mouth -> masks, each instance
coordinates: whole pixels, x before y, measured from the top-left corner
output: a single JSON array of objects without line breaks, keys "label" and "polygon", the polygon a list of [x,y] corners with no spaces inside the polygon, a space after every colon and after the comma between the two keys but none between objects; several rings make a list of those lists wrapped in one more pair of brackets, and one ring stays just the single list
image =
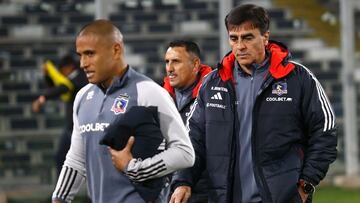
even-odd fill
[{"label": "mouth", "polygon": [[247,54],[237,54],[236,58],[238,59],[236,60],[247,60],[251,57],[248,57],[251,55]]},{"label": "mouth", "polygon": [[95,72],[91,71],[85,71],[85,73],[88,79],[89,78],[90,78],[94,76]]},{"label": "mouth", "polygon": [[177,76],[174,74],[169,74],[168,76],[169,80],[175,79]]},{"label": "mouth", "polygon": [[236,55],[238,56],[237,57],[243,58],[241,57],[246,57],[250,54],[244,53],[240,53]]}]

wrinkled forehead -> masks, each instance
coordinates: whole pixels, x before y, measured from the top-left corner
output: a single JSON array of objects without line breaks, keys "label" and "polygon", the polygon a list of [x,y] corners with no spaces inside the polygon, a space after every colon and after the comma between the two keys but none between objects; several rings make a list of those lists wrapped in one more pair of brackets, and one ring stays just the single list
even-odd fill
[{"label": "wrinkled forehead", "polygon": [[259,29],[255,24],[250,21],[245,21],[247,22],[244,22],[238,25],[235,25],[229,24],[228,29],[229,32],[233,31],[238,32],[236,31],[246,30],[250,30]]}]

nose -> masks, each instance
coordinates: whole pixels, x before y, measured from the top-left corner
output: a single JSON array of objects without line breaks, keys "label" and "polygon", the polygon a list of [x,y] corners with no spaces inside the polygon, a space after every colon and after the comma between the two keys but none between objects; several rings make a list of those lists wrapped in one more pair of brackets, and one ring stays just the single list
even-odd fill
[{"label": "nose", "polygon": [[173,72],[174,69],[172,63],[170,62],[169,61],[166,65],[166,71],[169,72]]},{"label": "nose", "polygon": [[87,66],[88,63],[84,56],[81,56],[80,59],[80,68],[85,69],[88,65]]},{"label": "nose", "polygon": [[236,43],[237,48],[241,50],[246,48],[245,43],[241,40],[239,40],[237,44]]}]

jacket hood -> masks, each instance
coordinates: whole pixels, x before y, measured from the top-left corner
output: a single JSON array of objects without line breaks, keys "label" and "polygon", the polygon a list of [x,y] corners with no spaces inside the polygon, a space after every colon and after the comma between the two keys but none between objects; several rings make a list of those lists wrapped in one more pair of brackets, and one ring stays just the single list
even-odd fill
[{"label": "jacket hood", "polygon": [[[272,76],[276,79],[280,79],[288,74],[294,69],[295,65],[287,61],[291,58],[291,56],[286,47],[286,46],[278,42],[270,40],[266,48],[271,54],[271,58],[269,71]],[[234,53],[230,52],[223,58],[222,63],[218,64],[219,74],[221,78],[223,81],[230,80],[233,82],[233,69],[234,63],[236,59]]]},{"label": "jacket hood", "polygon": [[[213,70],[212,69],[210,66],[209,66],[202,64],[201,63],[199,71],[200,77],[200,78],[198,82],[193,90],[192,97],[194,98],[196,97],[201,84],[204,77],[206,75]],[[170,85],[170,82],[168,76],[165,76],[163,82],[163,88],[167,91],[168,91],[171,96],[175,98],[175,92],[174,88]]]}]

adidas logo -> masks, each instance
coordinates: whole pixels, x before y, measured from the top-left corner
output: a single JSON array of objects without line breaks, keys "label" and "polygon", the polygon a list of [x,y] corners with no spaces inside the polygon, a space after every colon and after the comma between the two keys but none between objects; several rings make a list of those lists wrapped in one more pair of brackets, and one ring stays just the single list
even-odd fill
[{"label": "adidas logo", "polygon": [[211,97],[211,99],[218,100],[222,100],[222,97],[220,93],[221,92],[217,92],[216,94]]}]

